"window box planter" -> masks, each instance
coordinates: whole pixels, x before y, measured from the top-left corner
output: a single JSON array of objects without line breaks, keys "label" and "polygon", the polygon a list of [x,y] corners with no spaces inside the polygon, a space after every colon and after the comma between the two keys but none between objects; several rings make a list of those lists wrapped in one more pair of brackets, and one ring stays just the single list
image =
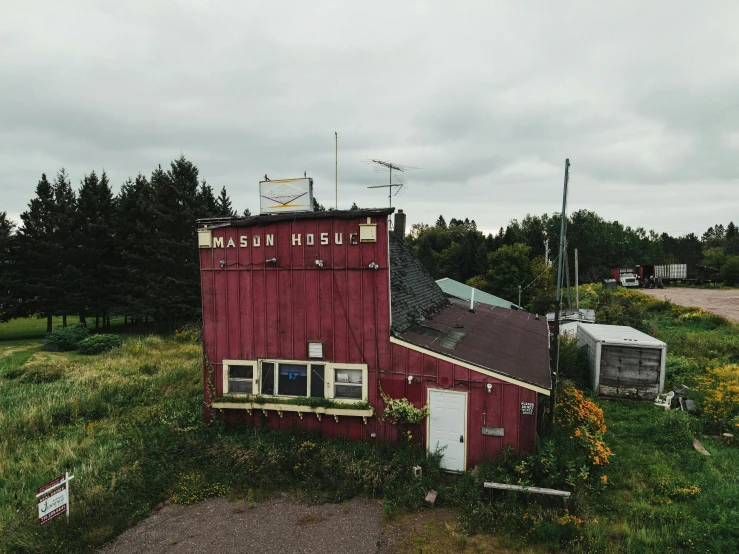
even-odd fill
[{"label": "window box planter", "polygon": [[248,401],[242,401],[228,400],[215,400],[212,405],[213,408],[220,409],[235,409],[246,410],[251,416],[252,410],[261,410],[265,415],[269,411],[277,411],[280,417],[286,412],[290,412],[297,413],[302,420],[304,414],[309,413],[314,413],[320,422],[322,415],[333,416],[337,423],[340,416],[353,417],[361,417],[366,425],[368,418],[374,416],[374,408],[355,407],[348,403],[345,407],[317,407],[306,405],[287,403],[273,403],[267,402],[263,403]]}]

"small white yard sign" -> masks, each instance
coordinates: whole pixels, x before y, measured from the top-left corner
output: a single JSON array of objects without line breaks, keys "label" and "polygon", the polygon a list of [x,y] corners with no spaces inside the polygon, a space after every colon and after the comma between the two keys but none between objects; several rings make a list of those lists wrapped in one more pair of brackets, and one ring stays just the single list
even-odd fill
[{"label": "small white yard sign", "polygon": [[44,525],[58,516],[66,513],[68,521],[69,519],[69,481],[75,477],[67,473],[53,480],[39,488],[37,496],[39,524]]}]

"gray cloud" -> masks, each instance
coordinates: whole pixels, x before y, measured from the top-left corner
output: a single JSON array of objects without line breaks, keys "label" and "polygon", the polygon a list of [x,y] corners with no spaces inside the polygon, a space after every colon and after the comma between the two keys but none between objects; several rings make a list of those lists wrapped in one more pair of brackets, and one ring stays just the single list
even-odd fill
[{"label": "gray cloud", "polygon": [[700,231],[717,222],[739,221],[735,162],[739,148],[739,34],[739,8],[733,2],[650,4],[629,2],[607,5],[579,2],[414,2],[335,3],[205,2],[49,2],[17,3],[3,10],[0,33],[0,208],[16,217],[26,206],[41,173],[53,174],[64,165],[76,183],[86,171],[106,169],[115,186],[139,172],[147,173],[182,153],[195,162],[211,185],[227,187],[236,206],[257,208],[257,181],[265,172],[274,177],[298,176],[305,170],[315,178],[317,197],[326,205],[333,199],[334,129],[339,132],[340,205],[383,206],[388,200],[382,191],[365,188],[386,180],[361,160],[380,158],[423,168],[405,173],[408,189],[396,199],[414,221],[433,222],[439,215],[474,218],[482,229],[494,231],[510,219],[559,210],[564,158],[572,160],[570,209],[591,208],[606,218],[677,234]]}]

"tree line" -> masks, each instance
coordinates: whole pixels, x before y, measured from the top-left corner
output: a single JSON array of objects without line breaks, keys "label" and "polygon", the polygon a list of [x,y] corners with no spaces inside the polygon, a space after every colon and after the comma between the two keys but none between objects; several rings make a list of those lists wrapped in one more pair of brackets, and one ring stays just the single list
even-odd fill
[{"label": "tree line", "polygon": [[78,191],[73,189],[69,175],[62,168],[51,182],[43,174],[26,211],[21,214],[18,227],[0,211],[0,322],[16,317],[37,316],[47,318],[47,330],[51,332],[52,316],[62,316],[65,324],[67,315],[79,315],[82,322],[94,317],[96,327],[109,327],[111,315],[122,315],[134,322],[152,320],[165,327],[197,318],[200,310],[199,265],[195,223],[198,218],[237,216],[224,186],[218,196],[204,180],[200,181],[198,168],[183,156],[171,162],[166,170],[159,166],[147,177],[141,174],[123,183],[119,193],[114,195],[106,173],[91,172],[82,178]]},{"label": "tree line", "polygon": [[[141,174],[125,182],[115,196],[105,172],[86,174],[75,191],[64,168],[57,173],[52,183],[43,174],[18,226],[0,211],[0,321],[27,316],[45,317],[50,331],[53,316],[79,315],[83,322],[94,317],[96,327],[109,325],[110,315],[120,315],[137,322],[152,320],[165,327],[198,318],[200,310],[199,265],[195,223],[198,218],[248,216],[249,210],[237,214],[224,186],[217,196],[192,162],[181,156],[164,169],[160,165],[147,177]],[[434,279],[450,277],[518,304],[520,288],[521,303],[532,312],[545,313],[551,306],[554,296],[556,265],[546,263],[556,261],[560,227],[560,214],[513,219],[496,234],[482,234],[474,220],[452,218],[448,223],[441,215],[434,225],[413,224],[407,240]],[[676,237],[605,220],[592,211],[580,210],[567,217],[564,284],[574,284],[574,248],[579,252],[579,282],[595,282],[610,276],[610,268],[650,264],[686,263],[690,277],[696,277],[702,265],[710,278],[721,278],[730,283],[739,283],[739,231],[733,222],[711,226],[700,238],[694,234]],[[316,210],[326,209],[314,198]]]},{"label": "tree line", "polygon": [[[521,285],[521,303],[532,312],[543,313],[552,307],[556,277],[556,264],[547,265],[546,261],[556,261],[561,223],[560,214],[528,215],[521,220],[513,219],[496,234],[482,234],[474,220],[452,218],[448,223],[441,215],[434,225],[414,224],[408,239],[422,263],[435,279],[448,277],[517,303]],[[614,221],[607,221],[590,210],[579,210],[568,216],[565,223],[567,243],[564,260],[563,285],[574,284],[574,249],[578,249],[579,283],[596,282],[609,277],[611,268],[641,265],[683,263],[688,265],[688,278],[696,278],[702,273],[705,278],[724,281],[732,284],[739,283],[739,231],[732,221],[725,227],[721,223],[711,227],[700,237],[693,233],[677,237],[639,227],[633,228]]]}]

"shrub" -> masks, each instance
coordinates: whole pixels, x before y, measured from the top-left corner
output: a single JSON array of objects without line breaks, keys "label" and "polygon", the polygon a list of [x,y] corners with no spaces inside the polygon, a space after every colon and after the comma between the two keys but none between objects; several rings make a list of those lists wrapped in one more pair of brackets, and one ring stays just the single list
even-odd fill
[{"label": "shrub", "polygon": [[201,333],[200,328],[194,325],[187,325],[175,331],[174,338],[176,341],[186,343],[193,343],[198,342]]},{"label": "shrub", "polygon": [[86,326],[78,323],[59,328],[55,330],[51,333],[47,334],[47,343],[56,345],[60,351],[67,351],[76,350],[80,342],[89,336],[89,331]]},{"label": "shrub", "polygon": [[568,379],[574,382],[576,386],[582,389],[589,389],[589,376],[590,372],[586,348],[578,346],[576,338],[571,338],[562,336],[559,340],[559,351],[558,372],[561,378]]},{"label": "shrub", "polygon": [[594,465],[604,465],[608,463],[612,451],[605,444],[603,437],[606,431],[606,425],[602,409],[591,400],[584,397],[583,393],[574,387],[565,387],[559,394],[558,402],[557,421],[561,428],[573,430],[570,438],[578,443],[587,454],[588,463]]},{"label": "shrub", "polygon": [[708,427],[716,431],[736,432],[739,428],[739,365],[727,365],[716,368],[706,368],[705,375],[696,379],[697,390],[704,419]]},{"label": "shrub", "polygon": [[739,256],[729,256],[721,269],[721,277],[724,283],[731,285],[739,284]]},{"label": "shrub", "polygon": [[603,290],[597,297],[594,303],[593,307],[596,313],[596,323],[602,324],[619,325],[629,326],[640,330],[644,330],[646,313],[647,302],[643,301],[643,296],[637,292],[629,292]]},{"label": "shrub", "polygon": [[89,337],[79,343],[79,350],[81,354],[94,355],[109,351],[122,345],[122,339],[120,335],[110,334],[104,335],[97,335]]}]

